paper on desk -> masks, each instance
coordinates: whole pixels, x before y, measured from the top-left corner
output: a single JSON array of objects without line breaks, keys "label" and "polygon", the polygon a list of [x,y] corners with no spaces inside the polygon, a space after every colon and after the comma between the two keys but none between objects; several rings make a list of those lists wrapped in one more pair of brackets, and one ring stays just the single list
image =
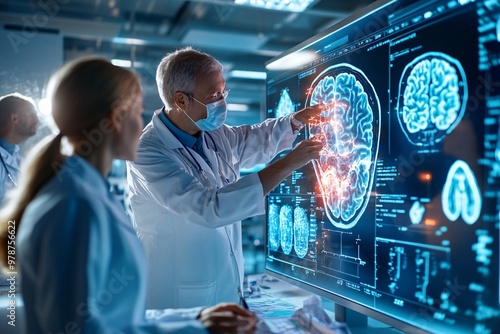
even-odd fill
[{"label": "paper on desk", "polygon": [[291,319],[293,321],[297,323],[306,333],[315,334],[352,334],[346,324],[334,321],[327,315],[322,306],[321,300],[318,296],[314,295],[303,301],[303,307],[295,311]]}]

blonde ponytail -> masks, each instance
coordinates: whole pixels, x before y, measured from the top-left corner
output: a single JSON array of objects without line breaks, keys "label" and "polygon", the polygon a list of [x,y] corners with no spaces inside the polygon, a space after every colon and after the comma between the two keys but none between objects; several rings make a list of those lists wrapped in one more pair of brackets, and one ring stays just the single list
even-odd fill
[{"label": "blonde ponytail", "polygon": [[52,138],[47,138],[33,148],[25,161],[20,175],[18,187],[8,194],[8,200],[5,206],[0,211],[0,268],[4,271],[15,271],[15,266],[16,262],[9,262],[9,256],[15,248],[16,233],[19,229],[22,217],[26,208],[36,194],[57,172],[64,161],[64,157],[61,153],[61,146],[62,134],[59,134]]}]

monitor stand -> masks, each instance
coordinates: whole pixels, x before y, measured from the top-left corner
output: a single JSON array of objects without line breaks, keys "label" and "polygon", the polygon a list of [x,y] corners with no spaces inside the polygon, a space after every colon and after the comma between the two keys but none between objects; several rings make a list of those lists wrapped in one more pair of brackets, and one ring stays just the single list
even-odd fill
[{"label": "monitor stand", "polygon": [[404,333],[388,325],[371,318],[361,313],[355,311],[351,309],[338,304],[334,302],[335,317],[335,321],[342,322],[346,323],[350,330],[352,334],[402,334]]},{"label": "monitor stand", "polygon": [[360,327],[368,327],[368,318],[367,316],[348,308],[341,305],[335,303],[335,321],[342,322],[347,324],[349,328]]}]

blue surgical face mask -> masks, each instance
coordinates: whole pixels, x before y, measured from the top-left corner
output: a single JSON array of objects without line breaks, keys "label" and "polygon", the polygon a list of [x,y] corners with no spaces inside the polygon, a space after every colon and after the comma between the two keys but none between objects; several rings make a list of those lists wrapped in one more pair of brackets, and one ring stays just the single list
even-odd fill
[{"label": "blue surgical face mask", "polygon": [[205,131],[211,131],[219,128],[224,122],[226,118],[227,114],[227,106],[225,98],[219,100],[208,104],[204,104],[195,98],[191,97],[196,101],[206,107],[207,114],[207,118],[196,121],[195,124],[200,130]]}]

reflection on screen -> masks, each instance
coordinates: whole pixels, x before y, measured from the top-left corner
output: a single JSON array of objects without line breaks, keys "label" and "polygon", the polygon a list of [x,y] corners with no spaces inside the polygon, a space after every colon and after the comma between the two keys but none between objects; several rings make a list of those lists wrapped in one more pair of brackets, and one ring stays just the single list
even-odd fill
[{"label": "reflection on screen", "polygon": [[[303,287],[324,295],[343,305],[403,328],[438,333],[494,333],[500,330],[499,236],[500,216],[500,104],[500,5],[498,0],[478,1],[401,1],[380,1],[375,6],[294,48],[267,64],[267,117],[281,117],[308,106],[321,105],[321,117],[312,122],[299,133],[297,141],[314,137],[325,143],[320,158],[296,171],[267,196],[266,270]],[[307,63],[285,68],[292,58],[301,54],[315,55]]]}]

